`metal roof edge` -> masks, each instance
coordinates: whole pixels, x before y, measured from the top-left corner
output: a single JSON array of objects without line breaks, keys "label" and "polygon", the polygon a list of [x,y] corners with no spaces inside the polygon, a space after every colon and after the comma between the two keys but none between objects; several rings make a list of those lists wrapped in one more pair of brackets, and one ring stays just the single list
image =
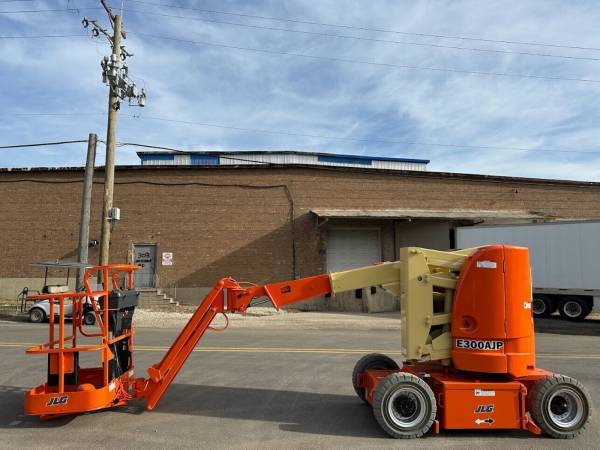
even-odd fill
[{"label": "metal roof edge", "polygon": [[549,226],[570,225],[575,224],[579,225],[600,223],[600,219],[586,219],[564,218],[556,218],[551,221],[541,222],[536,223],[500,224],[493,224],[473,225],[468,227],[475,229],[484,228],[492,228],[513,227],[517,227],[544,226]]},{"label": "metal roof edge", "polygon": [[537,211],[502,209],[493,209],[495,210],[483,209],[451,208],[442,210],[438,209],[427,209],[393,208],[388,209],[366,208],[361,209],[347,208],[340,209],[332,208],[314,208],[309,211],[319,217],[325,218],[372,219],[408,219],[412,218],[435,219],[445,218],[449,219],[460,220],[465,219],[469,220],[476,219],[512,219],[516,220],[521,219],[526,220],[547,219],[552,220],[552,218],[543,213]]},{"label": "metal roof edge", "polygon": [[[222,165],[218,166],[186,165],[120,165],[115,167],[117,171],[130,170],[134,171],[143,170],[147,171],[152,170],[158,171],[179,170],[187,171],[202,170],[262,170],[266,169],[305,170],[344,172],[405,176],[426,178],[459,179],[478,181],[528,183],[537,184],[556,184],[578,186],[600,187],[600,181],[588,181],[519,177],[494,175],[408,170],[397,170],[373,168],[343,167],[315,165],[287,164],[274,164],[268,163],[257,165]],[[42,167],[20,168],[0,168],[0,174],[16,173],[63,172],[83,172],[85,167],[79,166],[70,167]],[[95,171],[104,171],[104,166],[95,167]]]}]

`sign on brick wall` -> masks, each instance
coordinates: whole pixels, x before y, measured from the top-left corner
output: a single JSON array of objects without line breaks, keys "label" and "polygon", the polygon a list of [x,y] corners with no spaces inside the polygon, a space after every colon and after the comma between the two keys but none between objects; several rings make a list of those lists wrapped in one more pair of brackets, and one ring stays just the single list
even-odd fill
[{"label": "sign on brick wall", "polygon": [[172,266],[173,264],[173,253],[171,252],[163,252],[162,255],[162,266]]}]

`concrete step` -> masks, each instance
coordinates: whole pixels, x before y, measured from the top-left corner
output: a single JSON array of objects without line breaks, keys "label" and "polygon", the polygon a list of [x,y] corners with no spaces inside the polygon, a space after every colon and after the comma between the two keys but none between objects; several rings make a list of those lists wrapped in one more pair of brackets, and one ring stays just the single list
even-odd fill
[{"label": "concrete step", "polygon": [[145,290],[140,290],[139,307],[143,309],[155,309],[175,311],[179,310],[179,302],[168,296],[162,291],[158,289],[143,289]]}]

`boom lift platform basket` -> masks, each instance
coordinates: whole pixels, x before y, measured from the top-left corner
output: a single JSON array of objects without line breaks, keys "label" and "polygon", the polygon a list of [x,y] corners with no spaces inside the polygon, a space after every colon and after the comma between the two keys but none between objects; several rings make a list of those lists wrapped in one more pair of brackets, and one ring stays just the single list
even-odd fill
[{"label": "boom lift platform basket", "polygon": [[[220,313],[243,313],[256,298],[267,297],[276,309],[309,298],[379,285],[401,298],[402,367],[386,355],[368,354],[357,362],[352,377],[353,385],[359,398],[371,406],[378,424],[391,436],[397,438],[420,437],[431,429],[521,429],[558,438],[572,438],[584,429],[591,413],[591,401],[585,388],[574,379],[537,368],[535,364],[534,331],[531,307],[531,280],[528,249],[518,247],[492,245],[471,249],[447,252],[410,247],[400,249],[400,261],[289,281],[260,285],[239,282],[223,277],[209,292],[160,362],[148,368],[148,378],[134,377],[132,317],[137,303],[137,294],[133,287],[133,272],[138,267],[129,265],[96,266],[86,270],[84,277],[85,291],[38,296],[59,301],[58,340],[54,334],[54,320],[50,320],[50,338],[47,344],[31,348],[26,352],[48,354],[48,379],[25,394],[25,413],[48,418],[123,405],[134,399],[144,399],[148,410],[154,409],[213,320]],[[101,333],[91,334],[82,327],[81,302],[84,295],[91,298]],[[100,351],[102,367],[79,368],[79,352]],[[66,336],[63,309],[65,301],[73,302],[72,336]],[[102,276],[104,289],[93,291],[88,280],[98,271]],[[100,339],[98,345],[79,345],[76,334]]]}]

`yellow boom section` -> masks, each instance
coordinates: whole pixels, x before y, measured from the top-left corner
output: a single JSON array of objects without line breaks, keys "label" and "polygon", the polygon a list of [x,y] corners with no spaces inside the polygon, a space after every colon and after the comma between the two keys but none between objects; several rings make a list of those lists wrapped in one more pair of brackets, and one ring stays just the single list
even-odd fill
[{"label": "yellow boom section", "polygon": [[450,359],[451,343],[450,326],[452,302],[461,267],[467,258],[475,249],[460,250],[447,252],[414,247],[400,248],[400,261],[392,262],[330,274],[331,286],[333,294],[373,286],[381,286],[393,294],[400,297],[402,345],[404,359],[409,360],[446,360]]}]

